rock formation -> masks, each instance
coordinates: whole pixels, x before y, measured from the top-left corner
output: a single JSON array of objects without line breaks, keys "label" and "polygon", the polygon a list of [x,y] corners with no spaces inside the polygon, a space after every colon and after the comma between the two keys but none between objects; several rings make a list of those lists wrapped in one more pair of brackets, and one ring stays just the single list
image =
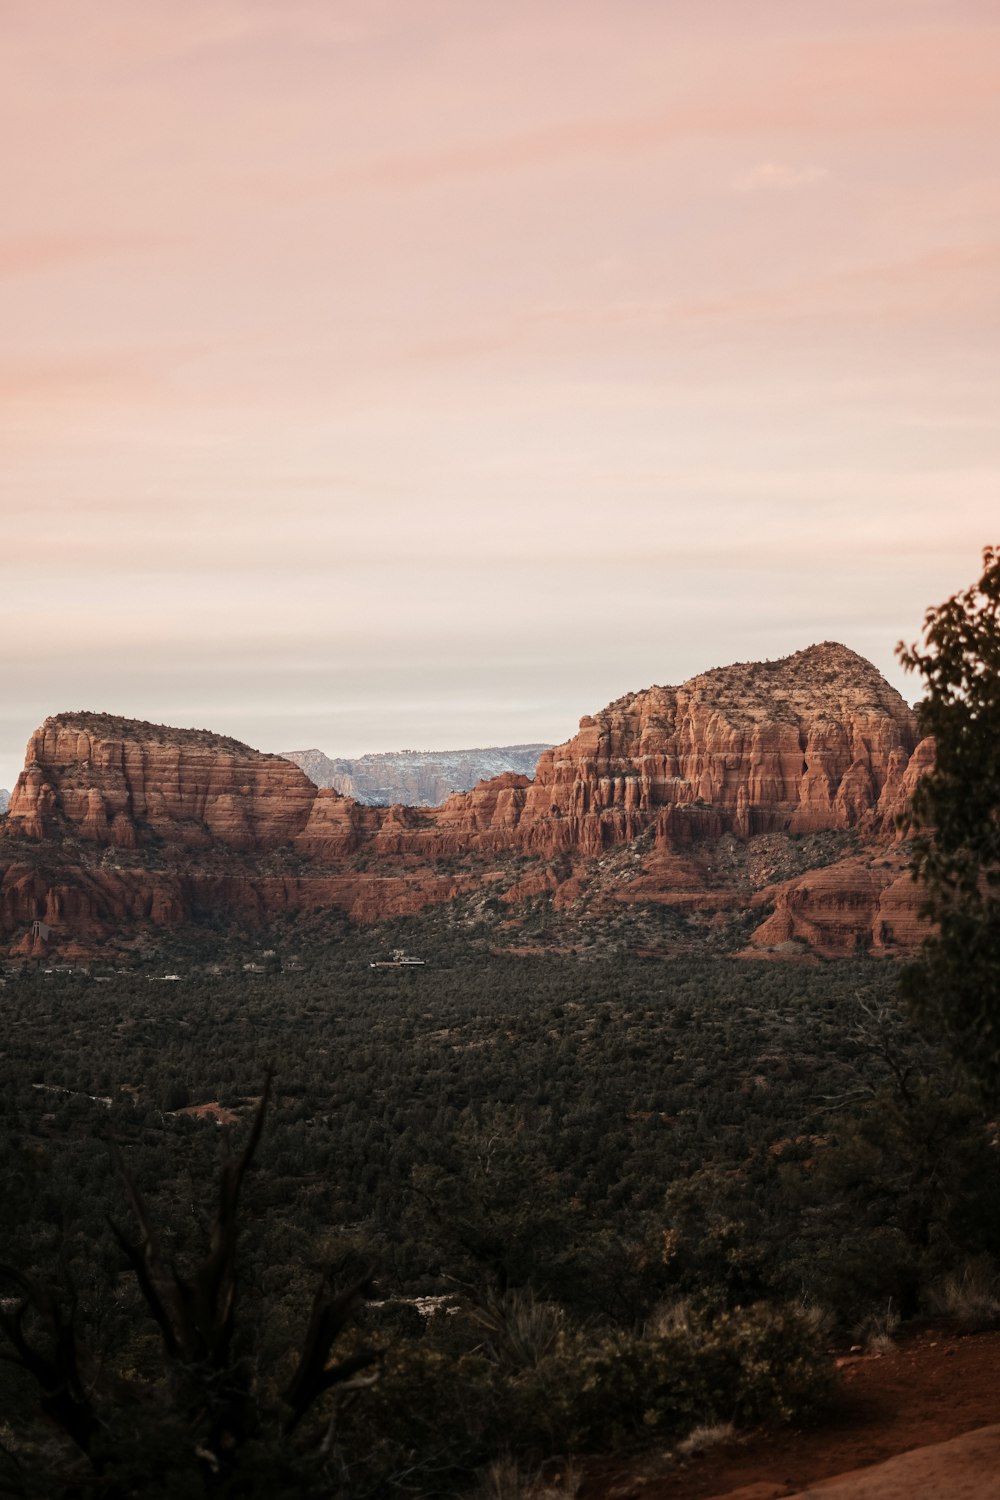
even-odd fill
[{"label": "rock formation", "polygon": [[330,758],[317,749],[282,753],[304,771],[318,788],[331,788],[362,803],[372,805],[439,806],[453,792],[468,791],[480,781],[510,772],[531,776],[541,753],[551,747],[542,743],[451,751],[403,751],[366,754],[357,758]]},{"label": "rock formation", "polygon": [[577,737],[541,757],[525,814],[536,819],[548,810],[571,823],[568,844],[591,852],[634,835],[655,818],[660,836],[670,842],[731,831],[744,838],[756,833],[862,827],[876,835],[890,830],[906,769],[918,741],[914,713],[869,663],[843,646],[827,643],[775,662],[736,665],[704,673],[678,688],[654,688],[619,699],[597,716],[583,719]]},{"label": "rock formation", "polygon": [[898,954],[912,951],[922,936],[917,913],[921,901],[905,863],[897,854],[878,858],[879,851],[848,858],[756,893],[752,903],[759,909],[773,904],[773,911],[751,935],[751,947],[759,950],[779,948],[789,943],[801,943],[822,957],[847,957],[864,950],[880,954]]},{"label": "rock formation", "polygon": [[[918,735],[913,712],[870,664],[841,645],[825,643],[776,662],[736,665],[700,674],[680,687],[655,687],[626,696],[581,721],[576,737],[540,755],[534,779],[510,771],[448,797],[441,807],[371,806],[316,785],[290,761],[205,731],[177,730],[91,713],[57,714],[34,734],[0,834],[0,932],[23,947],[25,927],[39,920],[75,937],[103,937],[124,924],[179,925],[214,912],[259,922],[284,911],[339,908],[361,922],[410,911],[489,885],[511,907],[551,890],[555,909],[569,912],[588,890],[612,904],[654,902],[689,912],[761,911],[753,946],[766,953],[805,943],[821,953],[903,951],[917,942],[916,897],[898,850],[897,818],[933,751]],[[803,874],[788,851],[826,833],[852,838],[858,846],[851,859]],[[608,851],[633,849],[612,891],[604,868]]]},{"label": "rock formation", "polygon": [[280,756],[262,754],[232,739],[200,730],[180,730],[99,714],[63,713],[48,719],[29,739],[25,766],[10,800],[7,833],[38,840],[70,833],[96,844],[131,848],[161,840],[191,849],[208,849],[218,844],[234,850],[258,851],[286,843],[303,827],[316,792],[308,778]]}]

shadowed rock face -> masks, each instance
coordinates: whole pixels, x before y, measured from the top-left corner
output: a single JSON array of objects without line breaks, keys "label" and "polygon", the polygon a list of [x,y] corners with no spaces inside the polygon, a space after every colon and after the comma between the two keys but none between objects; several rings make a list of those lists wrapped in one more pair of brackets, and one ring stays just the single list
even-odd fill
[{"label": "shadowed rock face", "polygon": [[[733,665],[701,674],[678,688],[656,687],[625,696],[582,722],[575,738],[540,755],[534,779],[510,771],[432,808],[368,806],[316,785],[291,762],[206,731],[172,729],[99,714],[59,714],[34,733],[0,836],[0,930],[10,935],[37,917],[86,936],[132,920],[179,926],[206,903],[262,921],[282,910],[337,906],[363,921],[416,910],[497,876],[490,863],[513,852],[535,860],[539,874],[518,876],[524,893],[559,887],[566,906],[595,856],[647,834],[634,900],[669,898],[672,880],[681,882],[687,905],[699,899],[677,857],[718,838],[855,830],[865,841],[894,841],[897,817],[932,751],[918,742],[914,714],[871,664],[841,645],[825,643],[776,662]],[[848,916],[829,925],[828,949],[853,948],[852,930],[863,917],[869,945],[888,879],[857,879],[858,899],[837,897]],[[776,943],[807,940],[823,927],[790,885],[771,894],[777,908],[768,930]],[[461,880],[442,876],[438,861],[459,856],[476,864]],[[885,948],[912,924],[897,890],[897,920]]]}]

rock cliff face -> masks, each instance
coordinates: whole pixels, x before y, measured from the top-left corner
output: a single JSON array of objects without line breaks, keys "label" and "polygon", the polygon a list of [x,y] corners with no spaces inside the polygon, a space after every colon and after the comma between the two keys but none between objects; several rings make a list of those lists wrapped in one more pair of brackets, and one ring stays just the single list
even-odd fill
[{"label": "rock cliff face", "polygon": [[841,645],[826,643],[775,662],[737,665],[704,673],[678,688],[656,687],[621,698],[597,715],[584,718],[574,739],[541,754],[533,781],[507,775],[450,798],[410,841],[410,848],[436,858],[472,848],[487,851],[510,847],[550,856],[563,850],[591,856],[655,827],[659,838],[670,845],[731,832],[742,838],[778,830],[798,835],[824,829],[860,829],[871,837],[894,833],[894,816],[906,798],[908,771],[918,738],[913,712],[870,663]]},{"label": "rock cliff face", "polygon": [[46,720],[28,742],[25,767],[12,794],[8,815],[8,833],[38,840],[70,833],[97,844],[129,849],[161,840],[190,849],[207,849],[216,844],[240,851],[260,851],[285,843],[303,827],[316,792],[306,776],[281,757],[263,754],[229,738],[203,731],[174,729],[98,714],[60,714]]},{"label": "rock cliff face", "polygon": [[[625,696],[582,722],[574,739],[541,755],[534,778],[508,771],[432,808],[370,806],[315,785],[291,762],[205,731],[177,730],[90,713],[56,715],[34,734],[0,834],[0,933],[23,950],[30,923],[39,920],[75,937],[101,938],[130,923],[172,927],[218,912],[260,922],[283,911],[335,907],[362,921],[415,910],[488,885],[510,908],[551,891],[554,909],[570,913],[584,897],[613,904],[652,902],[699,914],[758,908],[762,921],[752,942],[766,953],[804,942],[821,952],[853,951],[858,941],[877,951],[900,951],[917,941],[916,896],[892,847],[898,838],[895,820],[933,751],[918,739],[913,713],[870,664],[842,646],[826,643],[777,662],[731,666],[702,674],[678,688],[656,687]],[[869,855],[775,883],[759,860],[720,859],[717,850],[815,838],[826,831],[858,840]],[[609,851],[632,849],[629,871],[612,892],[602,871]]]},{"label": "rock cliff face", "polygon": [[319,788],[331,788],[362,803],[376,805],[439,806],[454,791],[468,791],[480,781],[511,772],[532,776],[540,754],[550,747],[542,743],[451,751],[400,751],[368,754],[354,759],[328,757],[318,750],[282,753],[302,769]]},{"label": "rock cliff face", "polygon": [[526,817],[536,821],[550,811],[569,823],[569,842],[590,852],[632,836],[654,820],[664,841],[677,841],[729,831],[745,838],[757,833],[863,827],[874,834],[888,831],[917,738],[914,714],[871,664],[842,646],[826,643],[775,662],[736,665],[701,674],[679,688],[654,688],[619,699],[597,716],[583,719],[575,739],[543,756],[526,803]]},{"label": "rock cliff face", "polygon": [[877,859],[870,854],[845,859],[755,894],[754,903],[758,908],[773,904],[773,911],[751,935],[751,947],[759,952],[780,949],[791,943],[799,943],[823,957],[847,957],[861,950],[890,956],[912,952],[924,935],[918,917],[920,895],[903,861],[897,856]]}]

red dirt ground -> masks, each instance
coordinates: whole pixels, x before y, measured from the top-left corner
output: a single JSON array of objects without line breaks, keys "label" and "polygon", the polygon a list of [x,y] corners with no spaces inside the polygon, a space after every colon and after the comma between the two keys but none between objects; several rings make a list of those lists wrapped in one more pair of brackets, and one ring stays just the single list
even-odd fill
[{"label": "red dirt ground", "polygon": [[928,1327],[901,1339],[897,1351],[883,1356],[853,1356],[842,1363],[836,1405],[823,1422],[809,1428],[746,1434],[741,1440],[686,1461],[671,1460],[663,1454],[606,1460],[590,1466],[579,1495],[588,1500],[711,1500],[756,1485],[760,1499],[789,1495],[815,1482],[880,1462],[909,1449],[943,1441],[1000,1420],[1000,1331],[963,1336],[941,1326]]}]

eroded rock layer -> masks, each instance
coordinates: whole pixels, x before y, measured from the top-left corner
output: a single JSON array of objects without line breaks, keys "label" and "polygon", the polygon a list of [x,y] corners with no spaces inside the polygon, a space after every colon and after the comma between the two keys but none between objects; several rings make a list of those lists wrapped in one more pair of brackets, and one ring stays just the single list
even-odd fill
[{"label": "eroded rock layer", "polygon": [[173,729],[99,714],[61,714],[46,720],[28,742],[25,767],[10,798],[7,836],[23,835],[38,840],[71,832],[94,843],[129,848],[161,839],[193,849],[219,846],[253,852],[288,842],[303,826],[317,791],[305,775],[281,757],[262,754],[232,739],[205,731]]},{"label": "eroded rock layer", "polygon": [[[828,830],[855,834],[866,849],[898,840],[896,820],[933,751],[918,739],[914,714],[871,664],[842,646],[827,642],[776,662],[740,664],[703,673],[679,687],[655,687],[623,697],[582,722],[574,738],[541,754],[533,779],[510,771],[432,808],[365,806],[330,789],[319,790],[295,764],[206,731],[178,730],[92,713],[57,714],[34,733],[0,833],[0,928],[7,941],[25,947],[25,928],[38,921],[62,932],[102,939],[124,923],[179,926],[211,910],[262,922],[286,910],[342,909],[361,921],[414,911],[490,881],[511,907],[551,890],[556,909],[568,910],[600,876],[602,854],[635,844],[637,865],[614,902],[655,901],[690,910],[726,910],[753,897],[761,911],[758,949],[805,942],[822,952],[842,951],[858,941],[883,952],[916,942],[915,894],[897,885],[903,866],[895,860],[892,881],[862,866],[805,885],[720,881],[719,866],[688,856],[723,839],[806,838]],[[441,868],[464,862],[461,878]]]}]

